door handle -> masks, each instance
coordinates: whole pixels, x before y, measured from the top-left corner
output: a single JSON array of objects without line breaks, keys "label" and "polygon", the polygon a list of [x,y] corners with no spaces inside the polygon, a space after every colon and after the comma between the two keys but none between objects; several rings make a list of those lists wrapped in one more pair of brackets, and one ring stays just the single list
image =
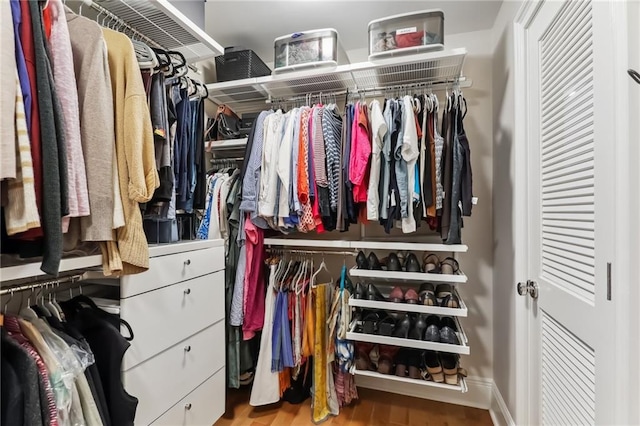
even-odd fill
[{"label": "door handle", "polygon": [[517,291],[520,296],[525,296],[528,294],[532,299],[537,300],[539,293],[539,287],[536,282],[531,280],[527,280],[526,282],[521,282],[517,283]]}]

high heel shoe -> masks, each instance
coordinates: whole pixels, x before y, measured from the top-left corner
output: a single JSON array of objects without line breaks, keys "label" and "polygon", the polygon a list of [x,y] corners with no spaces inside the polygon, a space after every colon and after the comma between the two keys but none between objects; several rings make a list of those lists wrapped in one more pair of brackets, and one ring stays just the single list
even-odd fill
[{"label": "high heel shoe", "polygon": [[367,259],[368,263],[368,269],[371,270],[382,270],[382,268],[381,264],[379,260],[374,252],[370,252],[370,253]]},{"label": "high heel shoe", "polygon": [[446,384],[453,385],[458,385],[460,376],[466,377],[467,373],[465,369],[459,367],[459,355],[450,353],[440,353],[440,359],[444,375],[444,380]]},{"label": "high heel shoe", "polygon": [[390,253],[387,258],[386,262],[387,270],[390,271],[402,271],[402,268],[401,263],[396,253]]},{"label": "high heel shoe", "polygon": [[423,352],[423,358],[426,369],[432,381],[437,383],[441,383],[445,381],[443,369],[441,364],[440,359],[435,351],[428,351]]},{"label": "high heel shoe", "polygon": [[425,283],[420,286],[419,292],[419,296],[420,300],[423,305],[431,306],[435,306],[437,303],[435,296],[435,292],[433,284],[429,283]]},{"label": "high heel shoe", "polygon": [[425,319],[423,315],[419,315],[413,325],[409,334],[409,338],[417,340],[421,340],[424,335],[427,324]]},{"label": "high heel shoe", "polygon": [[356,258],[356,264],[358,269],[368,269],[368,260],[366,256],[363,251],[359,251]]},{"label": "high heel shoe", "polygon": [[407,313],[401,321],[397,324],[393,333],[394,338],[395,337],[407,339],[412,326],[411,316]]},{"label": "high heel shoe", "polygon": [[422,272],[422,269],[418,260],[415,254],[413,253],[409,253],[406,258],[404,266],[406,272]]},{"label": "high heel shoe", "polygon": [[378,289],[371,283],[369,283],[367,287],[366,295],[366,299],[368,300],[375,301],[386,301],[386,299]]}]

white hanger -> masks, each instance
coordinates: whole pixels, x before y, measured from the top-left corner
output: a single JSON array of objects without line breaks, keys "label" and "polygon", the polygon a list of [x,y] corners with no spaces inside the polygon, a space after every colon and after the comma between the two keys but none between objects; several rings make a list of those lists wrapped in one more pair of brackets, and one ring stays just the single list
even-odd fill
[{"label": "white hanger", "polygon": [[312,279],[312,281],[315,288],[315,282],[318,275],[323,269],[329,273],[330,277],[330,282],[333,283],[333,278],[330,271],[328,270],[324,257],[323,257],[322,261],[317,271],[313,274]]}]

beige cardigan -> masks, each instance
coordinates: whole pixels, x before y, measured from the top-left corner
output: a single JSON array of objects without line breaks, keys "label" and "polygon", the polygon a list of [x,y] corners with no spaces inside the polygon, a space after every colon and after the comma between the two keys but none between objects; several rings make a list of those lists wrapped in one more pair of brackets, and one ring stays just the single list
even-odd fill
[{"label": "beige cardigan", "polygon": [[[116,273],[129,274],[143,272],[149,268],[149,255],[148,246],[144,232],[141,212],[138,203],[148,202],[159,185],[159,179],[155,164],[153,130],[145,92],[141,75],[131,41],[126,35],[107,29],[102,29],[107,48],[114,105],[117,162],[120,186],[125,218],[125,226],[116,230],[116,241],[103,243],[103,264],[105,275]],[[117,259],[118,251],[122,262],[122,271],[118,271],[119,264]]]}]

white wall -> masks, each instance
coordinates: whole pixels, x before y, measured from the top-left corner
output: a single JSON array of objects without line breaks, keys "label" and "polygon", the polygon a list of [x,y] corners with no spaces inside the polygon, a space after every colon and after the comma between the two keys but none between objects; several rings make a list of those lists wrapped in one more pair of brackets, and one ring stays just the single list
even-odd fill
[{"label": "white wall", "polygon": [[515,116],[514,91],[514,71],[513,21],[522,1],[504,1],[493,28],[493,169],[493,267],[493,332],[494,380],[511,414],[517,422],[524,420],[516,418],[516,350],[515,305],[517,301],[515,284],[517,280],[514,269],[514,213],[514,184],[515,180],[514,125]]}]

